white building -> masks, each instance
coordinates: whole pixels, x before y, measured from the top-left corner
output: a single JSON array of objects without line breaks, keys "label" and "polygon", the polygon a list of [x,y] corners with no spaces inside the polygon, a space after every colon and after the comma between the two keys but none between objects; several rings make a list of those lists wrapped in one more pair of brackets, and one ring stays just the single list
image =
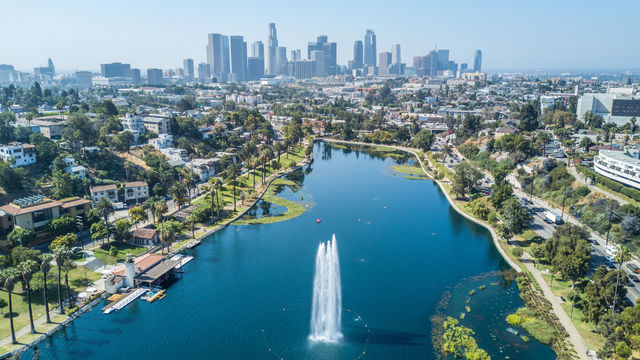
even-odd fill
[{"label": "white building", "polygon": [[124,117],[120,119],[124,131],[137,131],[141,133],[146,131],[143,121],[143,117],[135,114],[127,113]]},{"label": "white building", "polygon": [[148,186],[147,182],[141,181],[136,181],[134,182],[125,182],[123,186],[124,188],[124,200],[127,205],[137,204],[146,201],[149,197],[149,193]]},{"label": "white building", "polygon": [[90,190],[91,196],[94,204],[98,203],[102,198],[107,198],[110,202],[114,203],[114,204],[118,202],[118,190],[116,184],[108,184],[110,185],[95,186],[91,187]]},{"label": "white building", "polygon": [[159,150],[168,148],[172,147],[173,143],[173,136],[168,134],[161,134],[156,138],[150,139],[149,142],[150,145]]},{"label": "white building", "polygon": [[604,150],[600,150],[598,154],[594,159],[594,170],[601,175],[629,186],[640,189],[640,160],[631,157],[620,151]]},{"label": "white building", "polygon": [[540,96],[540,108],[541,114],[546,109],[555,105],[556,101],[562,100],[561,99],[561,97],[555,96]]},{"label": "white building", "polygon": [[157,134],[166,134],[170,133],[170,122],[168,117],[164,116],[156,115],[151,116],[144,116],[143,121],[144,127],[149,131],[153,132]]},{"label": "white building", "polygon": [[63,158],[62,160],[66,166],[64,170],[72,175],[78,176],[81,180],[86,178],[86,169],[85,167],[81,165],[77,165],[74,158],[72,157],[66,157],[68,158]]},{"label": "white building", "polygon": [[220,158],[214,158],[212,159],[194,159],[187,163],[186,162],[186,167],[190,169],[199,175],[201,181],[204,182],[209,180],[209,178],[216,176],[216,168]]},{"label": "white building", "polygon": [[163,148],[165,149],[160,149],[160,152],[164,155],[170,160],[178,160],[185,161],[185,163],[188,159],[188,154],[186,150],[185,149],[171,148]]},{"label": "white building", "polygon": [[31,144],[25,144],[14,142],[4,145],[0,146],[0,157],[5,161],[11,163],[11,167],[16,167],[28,165],[32,164],[36,162],[36,157],[35,146]]}]

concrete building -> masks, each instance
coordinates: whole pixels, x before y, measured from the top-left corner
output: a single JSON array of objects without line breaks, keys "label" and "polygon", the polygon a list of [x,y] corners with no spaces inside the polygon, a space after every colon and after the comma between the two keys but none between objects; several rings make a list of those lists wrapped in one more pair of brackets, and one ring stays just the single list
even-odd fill
[{"label": "concrete building", "polygon": [[173,145],[173,136],[169,134],[161,134],[156,138],[151,139],[147,142],[158,150],[172,147]]},{"label": "concrete building", "polygon": [[231,76],[228,80],[233,81],[244,81],[246,76],[247,70],[247,45],[244,40],[243,36],[229,36],[230,46],[230,54]]},{"label": "concrete building", "polygon": [[596,115],[602,116],[605,122],[612,122],[619,126],[626,124],[633,117],[640,118],[640,97],[629,96],[616,93],[595,93],[593,94],[584,94],[578,99],[577,110],[578,120],[585,122],[585,114],[589,111]]},{"label": "concrete building", "polygon": [[279,65],[276,60],[277,56],[278,48],[278,44],[276,27],[275,23],[269,23],[269,32],[267,48],[266,69],[266,73],[269,75],[278,75]]},{"label": "concrete building", "polygon": [[153,68],[149,68],[151,69],[147,69],[147,81],[148,85],[164,85],[164,80],[163,73],[161,69]]},{"label": "concrete building", "polygon": [[35,146],[30,144],[26,144],[15,142],[0,146],[0,158],[10,163],[13,168],[33,164],[36,162],[36,155]]},{"label": "concrete building", "polygon": [[377,66],[376,59],[377,52],[376,45],[376,36],[373,30],[367,29],[364,40],[364,64],[368,66]]},{"label": "concrete building", "polygon": [[[252,53],[251,57],[261,58],[264,61],[265,56],[264,51],[264,45],[262,41],[255,41],[252,45]],[[264,67],[262,71],[264,72]]]},{"label": "concrete building", "polygon": [[108,184],[110,185],[92,186],[90,189],[91,196],[94,204],[98,203],[102,198],[106,198],[112,203],[117,203],[119,202],[117,185],[113,184]]},{"label": "concrete building", "polygon": [[194,159],[187,163],[186,162],[186,167],[198,174],[200,181],[204,182],[208,180],[216,175],[217,167],[220,158],[213,158],[211,159]]},{"label": "concrete building", "polygon": [[599,150],[598,154],[594,159],[594,170],[601,175],[629,186],[640,189],[640,160],[634,158],[627,155],[621,151],[603,150]]},{"label": "concrete building", "polygon": [[359,69],[363,67],[364,63],[363,42],[359,40],[358,40],[354,42],[353,53],[353,59],[352,68],[355,69]]},{"label": "concrete building", "polygon": [[134,182],[125,182],[123,186],[124,190],[124,201],[128,206],[144,202],[149,198],[149,193],[148,186],[147,182],[141,181],[136,181]]},{"label": "concrete building", "polygon": [[383,52],[379,54],[379,64],[378,75],[383,76],[388,76],[389,74],[389,67],[391,66],[392,58],[392,53],[388,52]]},{"label": "concrete building", "polygon": [[188,58],[183,61],[184,80],[189,81],[193,81],[195,77],[194,66],[194,60],[190,58]]},{"label": "concrete building", "polygon": [[118,77],[126,77],[126,71],[130,69],[130,64],[125,64],[118,62],[114,62],[116,63],[101,64],[101,72],[102,76],[107,78]]},{"label": "concrete building", "polygon": [[474,61],[473,72],[481,72],[482,70],[482,51],[480,50],[476,50],[474,54]]},{"label": "concrete building", "polygon": [[153,132],[159,135],[162,134],[166,134],[170,133],[170,121],[168,117],[156,115],[151,115],[143,117],[143,125],[148,131]]}]

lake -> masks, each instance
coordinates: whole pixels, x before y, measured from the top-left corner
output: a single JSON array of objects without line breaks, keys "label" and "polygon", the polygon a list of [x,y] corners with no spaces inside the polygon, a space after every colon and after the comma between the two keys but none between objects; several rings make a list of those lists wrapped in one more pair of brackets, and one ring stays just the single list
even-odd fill
[{"label": "lake", "polygon": [[[151,304],[138,300],[122,310],[106,315],[97,307],[38,345],[37,356],[42,359],[304,359],[438,359],[438,352],[434,350],[432,331],[437,320],[449,315],[458,318],[465,312],[462,324],[474,329],[479,344],[495,359],[555,359],[551,348],[532,340],[525,343],[520,336],[508,331],[505,317],[523,305],[508,267],[495,248],[488,231],[459,215],[450,205],[436,184],[429,180],[413,180],[393,171],[392,166],[403,159],[385,158],[359,150],[340,148],[316,142],[313,163],[289,177],[301,184],[295,188],[286,187],[280,195],[308,206],[305,214],[288,221],[266,225],[230,226],[204,240],[200,246],[190,251],[196,258],[184,267],[184,277],[169,287],[166,298]],[[337,345],[315,344],[308,341],[316,248],[320,242],[329,239],[336,234],[341,268],[343,296],[343,340]],[[35,354],[31,349],[23,358],[32,358]]]}]

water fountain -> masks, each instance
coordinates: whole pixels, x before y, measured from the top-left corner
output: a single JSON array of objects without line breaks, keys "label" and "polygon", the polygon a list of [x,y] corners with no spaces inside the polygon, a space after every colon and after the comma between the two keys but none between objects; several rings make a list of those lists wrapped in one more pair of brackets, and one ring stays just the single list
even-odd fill
[{"label": "water fountain", "polygon": [[316,265],[314,279],[312,311],[311,322],[311,332],[309,337],[312,341],[330,343],[336,343],[342,338],[341,327],[342,298],[339,260],[335,236],[334,234],[331,240],[319,244],[316,257]]}]

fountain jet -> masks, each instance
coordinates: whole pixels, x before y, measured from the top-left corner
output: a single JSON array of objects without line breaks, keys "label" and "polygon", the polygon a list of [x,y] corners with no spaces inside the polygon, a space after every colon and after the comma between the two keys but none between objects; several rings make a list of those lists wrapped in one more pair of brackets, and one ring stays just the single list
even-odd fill
[{"label": "fountain jet", "polygon": [[341,332],[341,320],[342,302],[340,270],[336,239],[334,234],[331,240],[319,244],[316,257],[316,264],[314,280],[311,325],[311,332],[309,337],[312,341],[332,343],[338,342],[343,336]]}]

